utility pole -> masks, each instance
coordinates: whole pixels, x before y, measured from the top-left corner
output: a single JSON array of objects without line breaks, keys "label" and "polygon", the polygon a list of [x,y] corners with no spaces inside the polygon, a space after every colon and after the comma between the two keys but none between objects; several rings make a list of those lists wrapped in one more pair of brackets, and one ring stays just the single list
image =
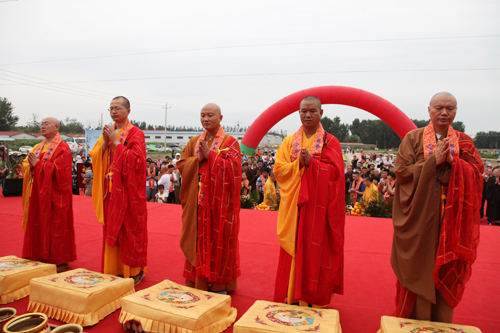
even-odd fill
[{"label": "utility pole", "polygon": [[168,107],[168,103],[166,103],[164,108],[165,110],[165,125],[164,132],[165,136],[164,141],[164,151],[165,153],[167,149],[166,148],[167,131],[167,111],[169,107]]},{"label": "utility pole", "polygon": [[237,121],[237,138],[238,140],[239,133],[240,121]]}]

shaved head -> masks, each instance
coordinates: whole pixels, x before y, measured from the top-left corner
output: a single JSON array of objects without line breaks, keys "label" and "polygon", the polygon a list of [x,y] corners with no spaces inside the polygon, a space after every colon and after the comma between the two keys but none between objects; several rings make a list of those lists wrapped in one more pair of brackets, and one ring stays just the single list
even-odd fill
[{"label": "shaved head", "polygon": [[54,124],[58,127],[60,127],[60,123],[58,119],[54,117],[47,117],[42,120],[42,124],[44,122],[48,122],[52,124]]},{"label": "shaved head", "polygon": [[440,96],[452,97],[454,99],[455,103],[455,105],[457,104],[457,100],[456,99],[451,93],[447,92],[440,92],[432,96],[432,97],[429,104],[432,105],[432,104],[437,97]]},{"label": "shaved head", "polygon": [[201,123],[205,130],[209,131],[209,134],[213,136],[218,130],[221,122],[223,118],[220,107],[214,103],[208,103],[201,109],[200,116]]},{"label": "shaved head", "polygon": [[215,113],[219,116],[221,115],[221,110],[219,106],[217,104],[213,103],[207,103],[202,109],[202,110],[209,111],[209,110]]}]

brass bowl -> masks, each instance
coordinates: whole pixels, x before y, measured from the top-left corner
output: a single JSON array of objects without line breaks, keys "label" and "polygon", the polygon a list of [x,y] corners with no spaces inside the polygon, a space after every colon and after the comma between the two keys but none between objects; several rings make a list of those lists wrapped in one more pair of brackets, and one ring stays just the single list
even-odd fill
[{"label": "brass bowl", "polygon": [[48,318],[46,314],[40,313],[28,313],[12,319],[7,322],[4,326],[4,333],[48,333],[52,330],[48,324]]},{"label": "brass bowl", "polygon": [[62,325],[52,330],[52,333],[82,333],[83,331],[83,327],[77,324],[64,324],[66,325]]},{"label": "brass bowl", "polygon": [[0,308],[0,332],[3,332],[3,328],[5,323],[14,317],[17,311],[15,308],[6,307],[4,308]]}]

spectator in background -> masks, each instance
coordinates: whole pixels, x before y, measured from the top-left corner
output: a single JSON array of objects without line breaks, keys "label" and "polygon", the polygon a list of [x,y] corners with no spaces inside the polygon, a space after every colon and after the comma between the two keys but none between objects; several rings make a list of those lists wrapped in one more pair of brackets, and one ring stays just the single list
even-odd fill
[{"label": "spectator in background", "polygon": [[384,165],[383,159],[383,155],[381,153],[377,159],[376,158],[376,163],[379,169],[382,169]]},{"label": "spectator in background", "polygon": [[269,175],[269,169],[265,168],[262,169],[262,174],[257,178],[256,182],[256,186],[258,190],[259,194],[259,203],[262,203],[264,200],[264,187]]},{"label": "spectator in background", "polygon": [[372,179],[372,183],[376,186],[379,193],[381,194],[383,193],[382,190],[383,190],[381,186],[380,185],[380,177],[377,176],[375,177],[370,178]]},{"label": "spectator in background", "polygon": [[486,168],[483,177],[484,180],[482,198],[482,202],[480,210],[480,215],[481,219],[484,218],[484,206],[487,195],[487,184],[492,175],[492,169]]},{"label": "spectator in background", "polygon": [[388,172],[387,175],[387,182],[386,180],[384,187],[383,185],[382,193],[384,194],[384,198],[388,201],[394,197],[396,182],[396,174],[393,172]]},{"label": "spectator in background", "polygon": [[180,204],[180,187],[181,189],[182,178],[180,172],[178,168],[176,168],[174,173],[177,179],[177,181],[174,185],[174,192],[175,200],[175,204]]},{"label": "spectator in background", "polygon": [[345,189],[346,199],[347,201],[350,186],[353,180],[353,169],[351,165],[347,166],[347,171],[345,174]]},{"label": "spectator in background", "polygon": [[242,176],[241,191],[242,195],[247,195],[251,193],[251,189],[252,189],[249,178],[248,173],[248,171],[244,171],[242,172]]},{"label": "spectator in background", "polygon": [[84,195],[87,196],[92,196],[92,188],[93,176],[93,172],[91,166],[92,166],[90,162],[89,161],[85,161],[84,164],[86,171],[84,175],[84,180],[86,183],[86,187]]},{"label": "spectator in background", "polygon": [[181,154],[180,153],[176,153],[175,155],[175,159],[172,162],[172,163],[174,166],[175,168],[178,160],[179,161],[181,157]]},{"label": "spectator in background", "polygon": [[244,162],[248,161],[248,157],[245,152],[243,152],[241,153],[242,157],[242,161],[246,161]]},{"label": "spectator in background", "polygon": [[3,160],[3,156],[0,156],[0,187],[4,188],[3,187],[4,180],[8,174],[8,170],[6,164],[7,163]]},{"label": "spectator in background", "polygon": [[352,160],[351,163],[354,169],[356,168],[358,164],[358,160],[356,155],[354,155]]},{"label": "spectator in background", "polygon": [[166,190],[168,193],[168,198],[167,203],[175,204],[175,199],[174,186],[176,182],[177,184],[177,178],[174,172],[175,170],[174,165],[170,164],[172,165],[168,165],[168,170],[166,175],[170,177],[170,182],[169,186]]},{"label": "spectator in background", "polygon": [[363,183],[363,179],[360,174],[360,173],[356,171],[354,172],[353,173],[353,180],[348,191],[351,197],[351,202],[353,205],[356,201],[357,202],[361,201],[361,198],[365,190],[365,186]]},{"label": "spectator in background", "polygon": [[160,184],[158,186],[158,193],[156,193],[155,198],[156,202],[159,203],[167,203],[168,197],[168,192],[164,190],[164,185]]},{"label": "spectator in background", "polygon": [[[73,161],[72,166],[72,194],[75,195],[79,195],[78,180],[78,174],[77,170],[76,163],[77,162]],[[77,156],[77,158],[80,157],[80,161],[82,157],[78,156]]]},{"label": "spectator in background", "polygon": [[362,172],[361,176],[363,179],[368,176],[368,168],[366,167],[362,167],[361,172]]},{"label": "spectator in background", "polygon": [[162,162],[161,158],[162,157],[158,156],[157,157],[156,165],[157,169],[160,169]]},{"label": "spectator in background", "polygon": [[493,174],[489,179],[487,183],[487,191],[486,189],[487,197],[487,210],[488,224],[491,225],[493,224],[500,225],[500,168],[495,168],[493,171]]},{"label": "spectator in background", "polygon": [[146,201],[154,201],[156,192],[157,192],[157,183],[159,171],[155,168],[156,164],[154,162],[150,162],[149,164],[149,168],[147,169],[146,180]]}]

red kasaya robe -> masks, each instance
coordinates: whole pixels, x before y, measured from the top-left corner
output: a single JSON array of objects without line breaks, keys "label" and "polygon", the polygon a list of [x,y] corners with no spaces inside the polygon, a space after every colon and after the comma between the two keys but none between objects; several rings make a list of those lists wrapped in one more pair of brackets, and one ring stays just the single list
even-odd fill
[{"label": "red kasaya robe", "polygon": [[[25,233],[22,258],[49,263],[58,265],[71,262],[76,260],[76,250],[73,220],[72,199],[72,155],[68,144],[61,141],[53,152],[53,157],[43,162],[44,157],[49,151],[42,152],[38,155],[39,160],[32,171],[26,158],[23,163],[23,173],[24,177],[23,194],[24,208],[28,210],[26,222],[23,226]],[[33,153],[40,144],[33,148]],[[32,180],[31,193],[30,184]]]},{"label": "red kasaya robe", "polygon": [[[455,155],[451,165],[446,162],[437,168],[434,154],[424,160],[423,153],[422,128],[408,133],[399,149],[396,166],[397,182],[393,208],[394,236],[391,263],[398,280],[395,317],[410,318],[417,295],[435,304],[436,289],[453,309],[460,303],[467,282],[471,275],[471,267],[476,258],[479,240],[480,210],[483,181],[482,176],[484,164],[470,137],[458,131],[459,154]],[[412,202],[419,205],[417,208],[411,206]],[[447,203],[442,206],[444,197]]]},{"label": "red kasaya robe", "polygon": [[[320,158],[311,158],[310,166],[306,168],[301,180],[298,202],[298,225],[296,238],[295,299],[311,304],[322,306],[330,304],[332,293],[343,294],[344,240],[345,210],[345,185],[343,167],[344,165],[339,140],[326,132],[325,142],[322,149]],[[292,256],[281,246],[274,301],[283,302],[287,296],[288,288],[292,262]]]},{"label": "red kasaya robe", "polygon": [[[239,261],[239,246],[238,239],[239,227],[241,172],[241,155],[238,142],[233,136],[225,135],[220,148],[210,151],[208,160],[204,159],[200,166],[195,152],[200,136],[193,137],[184,150],[181,159],[177,164],[183,178],[183,184],[181,188],[181,201],[183,208],[183,229],[181,237],[181,246],[186,258],[184,277],[191,282],[202,280],[219,285],[230,284],[236,286],[235,279],[241,275]],[[198,189],[198,174],[200,178],[201,189]],[[231,285],[227,289],[232,290]]]},{"label": "red kasaya robe", "polygon": [[[105,243],[113,248],[118,247],[121,262],[125,265],[138,268],[147,266],[147,248],[148,242],[146,196],[145,186],[146,182],[146,156],[144,132],[132,125],[126,138],[114,149],[108,148],[112,165],[112,172],[111,182],[105,175],[108,162],[103,159],[101,146],[102,142],[102,135],[91,153],[93,161],[94,176],[93,193],[94,208],[99,222],[103,223],[103,256],[102,265],[104,270]],[[103,199],[105,191],[109,192]]]}]

